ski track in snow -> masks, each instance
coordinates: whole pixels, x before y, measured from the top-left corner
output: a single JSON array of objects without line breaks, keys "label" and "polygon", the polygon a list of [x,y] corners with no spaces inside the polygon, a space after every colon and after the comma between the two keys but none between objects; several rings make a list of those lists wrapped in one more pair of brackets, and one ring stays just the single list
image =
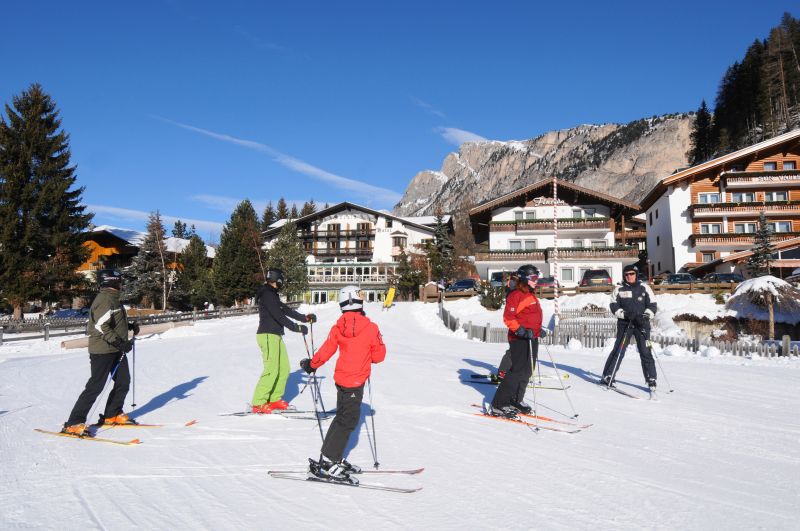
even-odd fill
[{"label": "ski track in snow", "polygon": [[[372,382],[377,450],[381,468],[426,467],[417,476],[362,476],[362,482],[424,489],[414,494],[398,494],[268,478],[267,469],[303,468],[308,457],[318,457],[320,437],[316,421],[260,416],[236,417],[219,415],[244,409],[261,370],[261,356],[255,341],[256,315],[203,322],[137,342],[136,393],[140,421],[169,424],[161,428],[102,429],[102,436],[117,439],[141,438],[143,444],[131,448],[35,434],[33,427],[56,429],[65,420],[89,373],[87,350],[61,351],[55,342],[34,341],[0,346],[0,484],[0,528],[125,529],[497,529],[586,529],[600,526],[616,529],[796,529],[800,514],[799,406],[800,361],[686,356],[659,358],[675,391],[670,394],[662,374],[658,402],[635,400],[599,389],[592,379],[604,363],[607,350],[548,348],[560,372],[569,374],[569,395],[579,415],[577,422],[594,424],[577,434],[538,431],[474,416],[470,404],[490,401],[497,387],[467,382],[470,373],[487,373],[495,367],[508,345],[468,341],[464,332],[449,332],[436,315],[436,304],[398,303],[388,312],[368,303],[366,313],[379,324],[388,348],[387,361],[374,367]],[[292,371],[285,397],[300,409],[314,408],[298,361],[307,355],[300,336],[287,331],[286,339]],[[361,422],[348,447],[350,460],[370,469],[373,461],[367,429],[373,429],[367,389]],[[572,412],[562,390],[536,390],[539,413],[566,421]],[[626,389],[644,395],[638,354],[631,348],[618,375]],[[318,347],[339,314],[336,304],[313,307],[320,320],[313,329]],[[332,381],[334,359],[318,371],[326,407],[333,407],[336,392]],[[541,371],[554,374],[547,351],[540,349]],[[475,314],[475,322],[490,322],[498,317]]]}]

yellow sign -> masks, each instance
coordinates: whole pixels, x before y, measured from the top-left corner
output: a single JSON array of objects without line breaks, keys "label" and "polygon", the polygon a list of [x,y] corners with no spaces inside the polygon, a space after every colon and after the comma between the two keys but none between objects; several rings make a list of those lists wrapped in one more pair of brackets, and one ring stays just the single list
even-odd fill
[{"label": "yellow sign", "polygon": [[394,287],[391,287],[387,293],[386,298],[385,298],[383,307],[386,309],[390,308],[392,305],[394,296],[396,291]]}]

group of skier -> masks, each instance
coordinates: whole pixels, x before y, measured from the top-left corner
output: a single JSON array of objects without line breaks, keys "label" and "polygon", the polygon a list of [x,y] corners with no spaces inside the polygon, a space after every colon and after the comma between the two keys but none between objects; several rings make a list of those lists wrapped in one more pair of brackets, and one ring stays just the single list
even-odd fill
[{"label": "group of skier", "polygon": [[[318,350],[299,364],[306,373],[313,374],[338,351],[339,355],[333,377],[337,391],[336,414],[323,441],[319,459],[309,459],[309,477],[330,481],[359,484],[352,475],[362,471],[343,457],[348,440],[358,423],[365,384],[370,377],[371,365],[385,360],[386,350],[379,328],[364,314],[362,294],[357,286],[348,286],[340,289],[339,300],[341,315]],[[101,425],[136,424],[121,410],[130,385],[130,375],[126,354],[132,350],[139,326],[129,320],[120,301],[121,273],[107,269],[98,275],[101,291],[91,304],[88,327],[91,375],[64,425],[62,433],[75,436],[87,436],[86,420],[92,406],[110,378],[114,383],[99,421]],[[547,336],[548,328],[542,326],[543,312],[535,293],[540,272],[534,265],[527,264],[519,268],[509,281],[503,318],[508,330],[509,349],[501,362],[498,374],[499,386],[487,411],[489,415],[510,418],[533,410],[523,399],[537,361],[539,339]],[[286,328],[305,336],[318,318],[312,313],[299,313],[280,300],[279,292],[285,281],[280,269],[270,269],[266,275],[266,282],[259,289],[255,299],[259,309],[259,324],[255,338],[262,354],[263,370],[253,393],[250,414],[267,414],[281,411],[291,407],[283,398],[289,374],[289,361],[283,337]],[[649,344],[650,322],[656,311],[655,297],[649,286],[641,282],[636,266],[630,265],[623,269],[623,280],[613,291],[610,309],[617,318],[617,337],[598,383],[611,387],[631,337],[635,337],[646,383],[651,390],[655,390],[657,374]]]}]

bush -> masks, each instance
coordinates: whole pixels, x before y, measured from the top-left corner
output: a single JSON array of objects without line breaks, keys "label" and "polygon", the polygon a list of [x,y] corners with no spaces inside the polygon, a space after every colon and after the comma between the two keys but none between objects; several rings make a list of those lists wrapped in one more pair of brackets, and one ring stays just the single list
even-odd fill
[{"label": "bush", "polygon": [[505,289],[502,287],[492,287],[489,282],[483,282],[481,285],[481,305],[490,310],[498,310],[503,306],[505,299]]}]

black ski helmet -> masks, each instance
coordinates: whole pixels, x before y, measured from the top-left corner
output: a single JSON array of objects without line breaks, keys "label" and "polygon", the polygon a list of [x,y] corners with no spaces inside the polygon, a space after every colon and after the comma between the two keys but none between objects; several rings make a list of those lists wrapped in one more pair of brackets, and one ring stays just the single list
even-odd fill
[{"label": "black ski helmet", "polygon": [[101,288],[106,288],[121,289],[122,277],[121,273],[117,270],[111,269],[98,270],[96,274],[97,281]]},{"label": "black ski helmet", "polygon": [[283,272],[279,269],[270,269],[267,271],[266,280],[268,282],[275,282],[277,285],[278,290],[283,286],[284,282],[284,277]]},{"label": "black ski helmet", "polygon": [[526,283],[530,281],[535,281],[539,279],[540,273],[539,269],[535,266],[531,264],[527,264],[522,266],[518,269],[516,274],[519,279],[520,283]]},{"label": "black ski helmet", "polygon": [[626,266],[623,269],[623,279],[624,281],[625,274],[629,272],[635,272],[637,281],[639,277],[639,271],[635,264],[631,264]]}]

